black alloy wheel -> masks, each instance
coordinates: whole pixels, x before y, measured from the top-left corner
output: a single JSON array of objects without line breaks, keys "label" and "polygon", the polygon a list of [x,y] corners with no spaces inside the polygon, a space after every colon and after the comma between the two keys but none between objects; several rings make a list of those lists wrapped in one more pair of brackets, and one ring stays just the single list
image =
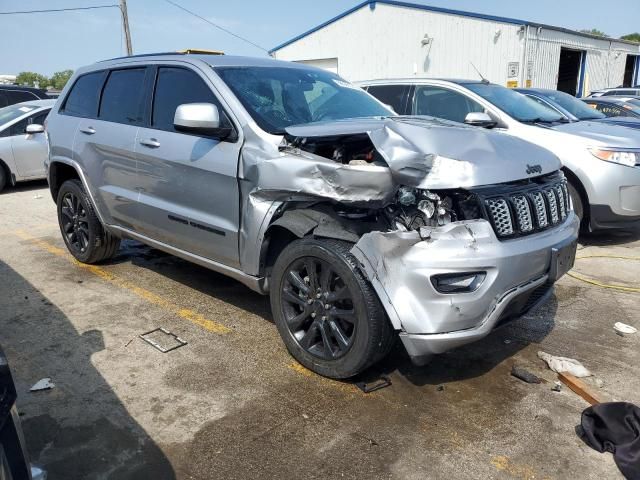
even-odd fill
[{"label": "black alloy wheel", "polygon": [[72,192],[66,192],[62,198],[61,215],[61,226],[63,234],[66,238],[68,245],[79,254],[84,254],[89,246],[90,239],[89,234],[89,221],[86,209],[77,195]]},{"label": "black alloy wheel", "polygon": [[340,358],[347,353],[352,346],[356,331],[356,312],[354,307],[353,296],[348,287],[328,262],[316,257],[307,256],[297,259],[287,268],[288,272],[282,284],[282,312],[290,332],[302,349],[319,358],[329,360]]}]

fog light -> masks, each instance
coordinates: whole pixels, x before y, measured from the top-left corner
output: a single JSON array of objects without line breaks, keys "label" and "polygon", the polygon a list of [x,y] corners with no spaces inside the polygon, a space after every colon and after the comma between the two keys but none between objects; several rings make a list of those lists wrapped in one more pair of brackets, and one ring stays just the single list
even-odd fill
[{"label": "fog light", "polygon": [[486,277],[486,272],[465,272],[463,273],[437,274],[431,277],[431,281],[435,289],[440,293],[448,294],[459,293],[470,293],[476,291],[480,286]]}]

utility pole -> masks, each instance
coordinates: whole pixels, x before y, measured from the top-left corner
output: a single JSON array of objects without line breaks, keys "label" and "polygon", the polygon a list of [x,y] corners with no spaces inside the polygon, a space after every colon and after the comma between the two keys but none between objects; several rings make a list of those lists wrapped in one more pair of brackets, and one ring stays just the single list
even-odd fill
[{"label": "utility pole", "polygon": [[126,0],[120,0],[120,8],[122,16],[123,26],[126,44],[127,55],[130,56],[133,54],[129,25],[128,17]]}]

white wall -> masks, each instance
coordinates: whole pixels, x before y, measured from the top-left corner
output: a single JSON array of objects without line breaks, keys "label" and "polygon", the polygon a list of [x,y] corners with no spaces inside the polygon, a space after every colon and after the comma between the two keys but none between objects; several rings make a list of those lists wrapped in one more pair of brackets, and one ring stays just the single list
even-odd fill
[{"label": "white wall", "polygon": [[[373,11],[366,6],[275,52],[276,58],[294,61],[338,58],[338,74],[352,81],[383,78],[420,77],[479,78],[471,62],[491,81],[504,85],[510,80],[517,80],[519,86],[525,86],[528,75],[528,64],[532,62],[531,77],[533,87],[556,88],[561,46],[587,51],[586,91],[622,84],[626,53],[640,54],[638,46],[543,28],[529,27],[526,31],[518,25],[378,3]],[[513,62],[518,63],[518,77],[508,78],[508,65]],[[429,45],[421,45],[426,33],[432,39]],[[527,54],[525,59],[525,42]]]},{"label": "white wall", "polygon": [[[380,78],[423,76],[436,77],[441,76],[465,78],[479,78],[470,63],[475,64],[488,79],[503,84],[507,81],[508,62],[522,62],[524,34],[518,33],[518,26],[409,8],[378,4],[373,11],[367,6],[277,51],[276,58],[287,60],[305,60],[335,57],[339,59],[338,74],[353,81]],[[431,44],[423,46],[421,42],[426,33],[432,38]],[[501,34],[496,38],[498,29]]]}]

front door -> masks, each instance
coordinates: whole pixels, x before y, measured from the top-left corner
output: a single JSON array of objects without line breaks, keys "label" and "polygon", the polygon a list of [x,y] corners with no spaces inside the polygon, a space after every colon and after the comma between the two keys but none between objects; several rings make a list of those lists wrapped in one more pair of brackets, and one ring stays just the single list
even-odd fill
[{"label": "front door", "polygon": [[180,104],[193,103],[212,103],[218,106],[222,122],[231,123],[221,103],[213,92],[208,80],[195,70],[179,67],[157,66],[149,129],[141,127],[136,147],[139,182],[139,226],[143,234],[188,252],[232,266],[238,266],[239,194],[237,175],[240,141],[231,139],[225,140],[176,132],[173,122],[176,109]]},{"label": "front door", "polygon": [[47,145],[46,138],[44,133],[26,134],[26,127],[31,124],[36,124],[43,125],[45,119],[49,112],[48,110],[37,113],[21,121],[11,127],[11,145],[16,168],[21,178],[32,178],[43,177],[46,175],[44,163],[47,156]]}]

